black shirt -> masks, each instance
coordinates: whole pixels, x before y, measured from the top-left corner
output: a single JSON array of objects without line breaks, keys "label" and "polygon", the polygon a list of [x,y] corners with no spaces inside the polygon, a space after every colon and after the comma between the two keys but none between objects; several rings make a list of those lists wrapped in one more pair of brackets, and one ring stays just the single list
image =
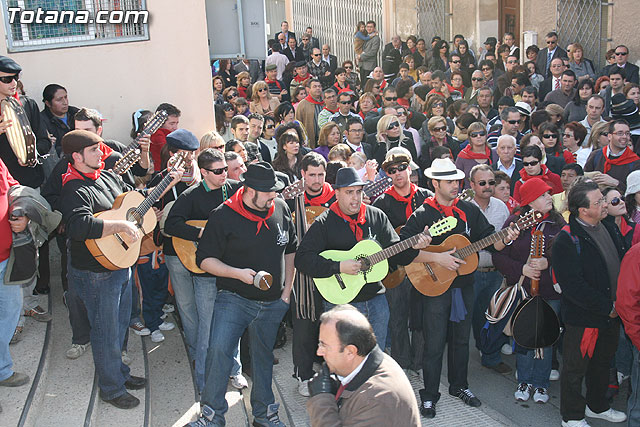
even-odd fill
[{"label": "black shirt", "polygon": [[[350,250],[357,242],[355,235],[347,222],[332,211],[328,210],[316,218],[304,236],[297,251],[295,262],[297,269],[310,277],[324,278],[329,277],[340,272],[340,262],[326,259],[319,254],[325,250]],[[363,231],[363,239],[371,239],[376,241],[384,248],[398,242],[399,238],[384,212],[374,206],[366,206],[365,217],[366,222],[359,226]],[[367,301],[379,294],[384,293],[384,288],[381,282],[377,281],[365,285],[353,301],[358,302]],[[393,264],[394,256],[388,261]]]},{"label": "black shirt", "polygon": [[[397,200],[387,193],[384,193],[376,199],[373,204],[376,207],[380,209],[386,214],[394,228],[397,228],[405,225],[407,221],[406,214],[406,204]],[[432,195],[431,191],[418,187],[418,188],[411,201],[411,206],[413,212],[422,205],[426,199]]]},{"label": "black shirt", "polygon": [[125,184],[119,176],[110,171],[103,170],[96,181],[89,179],[75,179],[68,182],[63,186],[61,191],[59,207],[62,212],[68,238],[70,242],[70,252],[71,264],[75,269],[97,272],[108,272],[90,253],[85,243],[86,239],[96,239],[102,237],[103,227],[103,220],[93,216],[96,213],[111,209],[114,201],[118,195],[133,190],[129,185]]},{"label": "black shirt", "polygon": [[[250,300],[267,301],[274,301],[280,298],[284,285],[285,273],[284,254],[296,253],[297,241],[295,229],[288,206],[283,200],[276,198],[273,202],[275,206],[273,214],[269,217],[256,236],[257,223],[242,216],[227,205],[223,204],[211,212],[196,253],[196,262],[199,267],[204,259],[213,257],[230,266],[241,269],[250,268],[257,272],[265,271],[271,274],[273,278],[272,286],[266,292],[239,280],[227,277],[217,277],[217,288],[230,291]],[[266,217],[267,212],[251,210],[245,205],[248,211],[263,218]]]},{"label": "black shirt", "polygon": [[[433,237],[431,245],[437,245],[441,243],[449,236],[455,234],[461,234],[468,238],[472,244],[494,233],[494,226],[490,224],[482,212],[475,204],[464,201],[458,201],[457,206],[465,213],[467,221],[465,222],[455,215],[458,220],[456,227],[452,230],[440,236]],[[424,204],[413,213],[400,233],[400,238],[404,240],[423,231],[426,225],[430,226],[445,217],[440,211],[426,204]],[[473,284],[473,273],[459,276],[453,281],[451,288],[468,286]],[[418,251],[411,248],[397,256],[402,258],[399,264],[406,265],[417,256]],[[486,249],[490,251],[495,251],[492,245]],[[462,248],[455,248],[458,250]]]}]

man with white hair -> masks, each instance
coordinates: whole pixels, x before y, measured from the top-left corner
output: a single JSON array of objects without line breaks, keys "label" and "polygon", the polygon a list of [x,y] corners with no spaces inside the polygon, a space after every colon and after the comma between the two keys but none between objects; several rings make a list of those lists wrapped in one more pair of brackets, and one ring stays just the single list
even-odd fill
[{"label": "man with white hair", "polygon": [[496,147],[494,150],[494,159],[497,155],[498,159],[492,165],[493,170],[499,170],[507,174],[511,179],[511,195],[513,195],[514,188],[519,176],[519,171],[523,168],[522,161],[516,157],[515,157],[517,149],[516,139],[511,135],[502,135],[498,138]]},{"label": "man with white hair", "polygon": [[472,73],[471,80],[471,87],[466,89],[463,97],[465,101],[466,101],[470,104],[477,104],[477,95],[479,91],[484,85],[484,80],[485,82],[484,76],[481,70],[476,70]]}]

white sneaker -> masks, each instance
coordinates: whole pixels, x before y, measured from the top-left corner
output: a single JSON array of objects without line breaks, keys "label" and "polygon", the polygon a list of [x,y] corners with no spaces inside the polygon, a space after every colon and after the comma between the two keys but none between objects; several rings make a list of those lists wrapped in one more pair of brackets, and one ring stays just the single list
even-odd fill
[{"label": "white sneaker", "polygon": [[501,353],[505,355],[511,355],[513,354],[513,350],[511,344],[507,343],[501,347]]},{"label": "white sneaker", "polygon": [[534,402],[539,403],[547,403],[549,399],[549,396],[546,388],[536,388],[533,397]]},{"label": "white sneaker", "polygon": [[562,421],[561,426],[564,427],[590,427],[590,426],[585,419],[581,419],[583,420],[578,420]]},{"label": "white sneaker", "polygon": [[614,423],[623,422],[627,420],[627,416],[624,412],[618,411],[611,408],[608,410],[600,413],[596,413],[590,410],[587,404],[585,410],[585,414],[587,417],[596,418],[602,419]]},{"label": "white sneaker", "polygon": [[151,338],[152,342],[157,343],[161,342],[165,340],[165,338],[161,331],[159,329],[154,331],[151,334]]},{"label": "white sneaker", "polygon": [[248,382],[241,372],[240,374],[230,377],[232,386],[237,389],[241,390],[248,387]]},{"label": "white sneaker", "polygon": [[310,393],[308,388],[309,380],[302,380],[304,381],[299,381],[298,390],[299,394],[305,397],[309,397]]},{"label": "white sneaker", "polygon": [[163,323],[158,326],[159,330],[163,331],[167,331],[171,330],[175,328],[175,324],[173,323],[164,321]]},{"label": "white sneaker", "polygon": [[174,312],[175,308],[174,309],[174,305],[170,304],[164,304],[162,310],[165,313],[169,313]]},{"label": "white sneaker", "polygon": [[554,381],[556,381],[560,379],[560,374],[558,370],[554,369],[552,369],[550,373],[549,380]]},{"label": "white sneaker", "polygon": [[125,365],[129,365],[132,363],[132,359],[131,358],[126,351],[122,351],[121,355],[122,361]]},{"label": "white sneaker", "polygon": [[530,396],[530,393],[532,389],[532,385],[530,384],[524,383],[520,383],[515,393],[514,394],[515,399],[521,401],[525,401],[529,400]]},{"label": "white sneaker", "polygon": [[86,352],[87,348],[92,344],[88,343],[83,345],[81,344],[72,344],[71,348],[67,350],[66,355],[67,358],[72,359],[76,359]]}]

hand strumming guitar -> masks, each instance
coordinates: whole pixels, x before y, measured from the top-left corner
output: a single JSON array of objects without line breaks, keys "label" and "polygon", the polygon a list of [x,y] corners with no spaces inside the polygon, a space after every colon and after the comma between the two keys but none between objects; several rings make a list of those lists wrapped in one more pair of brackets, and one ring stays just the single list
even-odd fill
[{"label": "hand strumming guitar", "polygon": [[358,274],[361,270],[361,262],[357,260],[346,260],[340,262],[340,271],[341,273],[354,275]]},{"label": "hand strumming guitar", "polygon": [[458,269],[461,264],[465,264],[467,263],[463,260],[452,255],[456,250],[455,246],[454,248],[448,251],[435,254],[434,252],[433,257],[435,258],[435,262],[439,264],[446,269],[454,271]]}]

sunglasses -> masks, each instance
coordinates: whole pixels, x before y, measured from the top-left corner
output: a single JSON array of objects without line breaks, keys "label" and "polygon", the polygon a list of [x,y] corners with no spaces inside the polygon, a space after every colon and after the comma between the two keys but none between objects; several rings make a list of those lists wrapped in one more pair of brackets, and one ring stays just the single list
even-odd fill
[{"label": "sunglasses", "polygon": [[449,61],[452,63],[456,63],[454,64],[461,63],[461,61],[459,60],[453,60],[455,61]]},{"label": "sunglasses", "polygon": [[482,81],[485,79],[481,78],[473,78],[470,80],[475,81]]},{"label": "sunglasses", "polygon": [[561,135],[565,138],[573,138],[573,134],[565,133],[564,133]]},{"label": "sunglasses", "polygon": [[624,203],[624,200],[621,198],[619,197],[615,197],[608,203],[612,206],[617,206],[621,203]]},{"label": "sunglasses", "polygon": [[346,105],[350,105],[353,103],[350,101],[340,101],[339,104]]},{"label": "sunglasses", "polygon": [[489,67],[482,67],[482,71],[488,71],[492,69]]},{"label": "sunglasses", "polygon": [[257,92],[261,92],[269,90],[266,88],[261,88],[257,90],[259,91]]},{"label": "sunglasses", "polygon": [[4,76],[0,77],[0,82],[7,84],[10,84],[13,80],[18,81],[19,77],[19,74],[15,74],[17,75],[8,76]]},{"label": "sunglasses", "polygon": [[313,57],[317,56],[321,56],[321,54],[312,54],[312,56],[315,56]]},{"label": "sunglasses", "polygon": [[558,137],[554,134],[544,134],[543,137],[545,139],[549,139],[553,138],[555,139]]},{"label": "sunglasses", "polygon": [[624,56],[628,55],[628,52],[615,52],[615,55],[618,56]]},{"label": "sunglasses", "polygon": [[512,125],[519,124],[520,122],[520,120],[508,120],[507,122]]},{"label": "sunglasses", "polygon": [[434,131],[437,132],[442,132],[446,130],[447,129],[446,126],[441,126],[443,127],[434,127]]},{"label": "sunglasses", "polygon": [[351,66],[346,66],[344,67],[346,70],[350,70],[354,68]]},{"label": "sunglasses", "polygon": [[407,163],[403,163],[395,167],[391,167],[387,169],[387,175],[393,175],[397,172],[401,172],[406,170],[407,169],[409,165]]},{"label": "sunglasses", "polygon": [[487,185],[492,186],[493,186],[497,183],[496,182],[495,180],[483,181],[485,180],[477,182],[477,185],[483,187]]},{"label": "sunglasses", "polygon": [[397,115],[399,116],[403,115],[401,116],[407,115],[407,112],[405,111],[397,111]]},{"label": "sunglasses", "polygon": [[486,131],[482,131],[480,132],[472,132],[470,135],[470,137],[475,138],[475,137],[484,136],[487,134]]},{"label": "sunglasses", "polygon": [[224,166],[226,167],[214,169],[204,168],[202,168],[208,171],[211,172],[215,175],[220,175],[228,171],[228,166]]},{"label": "sunglasses", "polygon": [[234,98],[238,97],[238,93],[230,93],[229,95],[228,93],[228,98]]},{"label": "sunglasses", "polygon": [[229,112],[234,111],[234,108],[232,107],[227,107],[223,109],[225,110],[223,111]]},{"label": "sunglasses", "polygon": [[268,129],[272,129],[276,126],[272,124],[270,125],[266,125],[265,128]]},{"label": "sunglasses", "polygon": [[391,130],[396,128],[400,126],[399,122],[393,122],[389,124],[387,130]]},{"label": "sunglasses", "polygon": [[546,41],[546,44],[551,45],[551,44],[555,44],[558,42],[556,41]]},{"label": "sunglasses", "polygon": [[529,162],[524,162],[523,160],[523,166],[527,167],[528,166],[535,166],[539,164],[540,162],[537,160]]},{"label": "sunglasses", "polygon": [[444,103],[438,102],[440,103],[435,103],[431,106],[434,108],[438,108],[438,107],[442,108],[444,107]]},{"label": "sunglasses", "polygon": [[398,97],[385,97],[385,100],[388,101],[397,101]]}]

